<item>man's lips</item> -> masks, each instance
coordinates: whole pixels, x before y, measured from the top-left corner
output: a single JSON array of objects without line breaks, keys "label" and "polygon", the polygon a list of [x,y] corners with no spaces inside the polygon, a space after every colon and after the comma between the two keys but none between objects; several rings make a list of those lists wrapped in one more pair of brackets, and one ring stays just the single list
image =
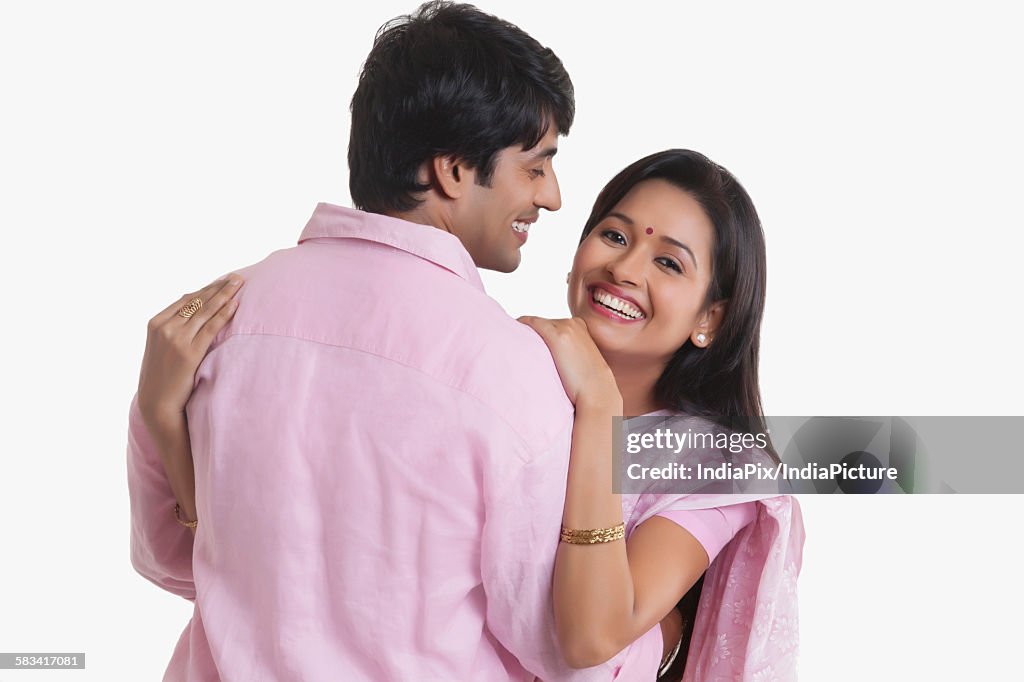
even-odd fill
[{"label": "man's lips", "polygon": [[514,234],[521,243],[520,245],[525,244],[527,240],[529,231],[533,223],[537,220],[538,216],[526,219],[516,219],[512,221],[512,229]]},{"label": "man's lips", "polygon": [[526,219],[516,219],[512,221],[512,229],[518,233],[527,233],[533,224],[537,220],[537,216]]}]

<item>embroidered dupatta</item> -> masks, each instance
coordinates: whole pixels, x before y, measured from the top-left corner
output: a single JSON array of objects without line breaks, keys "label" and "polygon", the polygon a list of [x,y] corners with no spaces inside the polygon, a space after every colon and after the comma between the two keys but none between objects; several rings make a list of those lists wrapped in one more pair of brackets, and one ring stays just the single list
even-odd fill
[{"label": "embroidered dupatta", "polygon": [[707,570],[689,648],[683,682],[790,682],[797,679],[798,622],[797,581],[802,562],[804,531],[799,504],[795,497],[730,494],[707,495],[640,494],[624,500],[624,513],[629,508],[626,526],[627,536],[638,525],[663,510],[701,509],[757,500],[757,517],[729,542]]}]

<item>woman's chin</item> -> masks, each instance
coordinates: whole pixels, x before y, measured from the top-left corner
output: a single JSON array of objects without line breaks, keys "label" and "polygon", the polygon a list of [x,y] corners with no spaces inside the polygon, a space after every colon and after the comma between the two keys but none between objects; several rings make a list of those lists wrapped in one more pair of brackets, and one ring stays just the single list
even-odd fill
[{"label": "woman's chin", "polygon": [[592,324],[590,319],[586,319],[588,327],[595,344],[602,355],[607,358],[610,356],[621,357],[625,355],[631,355],[635,348],[635,343],[631,343],[631,335],[625,334],[624,330],[614,328],[612,324],[603,323],[603,321],[596,321]]}]

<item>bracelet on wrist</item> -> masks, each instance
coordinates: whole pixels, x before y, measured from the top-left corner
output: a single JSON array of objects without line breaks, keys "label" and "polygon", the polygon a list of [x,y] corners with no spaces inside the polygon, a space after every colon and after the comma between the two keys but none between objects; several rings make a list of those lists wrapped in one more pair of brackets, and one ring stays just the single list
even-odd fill
[{"label": "bracelet on wrist", "polygon": [[620,523],[615,526],[607,528],[591,529],[569,529],[564,526],[561,529],[560,541],[570,544],[601,544],[620,540],[625,537],[624,528],[624,523]]},{"label": "bracelet on wrist", "polygon": [[657,677],[660,677],[667,673],[678,656],[681,646],[683,638],[682,634],[681,634],[673,649],[668,652],[662,660],[657,673]]},{"label": "bracelet on wrist", "polygon": [[179,524],[187,528],[192,529],[197,528],[198,522],[197,520],[193,520],[189,521],[182,518],[180,506],[177,502],[174,507],[174,512],[175,518]]}]

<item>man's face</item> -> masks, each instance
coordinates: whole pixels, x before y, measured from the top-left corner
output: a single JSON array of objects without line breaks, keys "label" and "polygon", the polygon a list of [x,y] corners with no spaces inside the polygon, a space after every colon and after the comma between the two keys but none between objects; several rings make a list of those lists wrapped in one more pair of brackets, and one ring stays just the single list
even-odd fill
[{"label": "man's face", "polygon": [[547,133],[535,147],[525,151],[517,146],[508,147],[498,153],[489,188],[479,185],[475,182],[475,171],[469,168],[464,171],[467,175],[466,191],[455,203],[452,215],[453,221],[452,231],[462,242],[478,267],[503,272],[512,272],[519,266],[521,259],[520,249],[527,241],[528,230],[537,219],[541,208],[556,212],[561,206],[559,185],[553,168],[552,159],[557,150],[557,126],[550,125]]}]

